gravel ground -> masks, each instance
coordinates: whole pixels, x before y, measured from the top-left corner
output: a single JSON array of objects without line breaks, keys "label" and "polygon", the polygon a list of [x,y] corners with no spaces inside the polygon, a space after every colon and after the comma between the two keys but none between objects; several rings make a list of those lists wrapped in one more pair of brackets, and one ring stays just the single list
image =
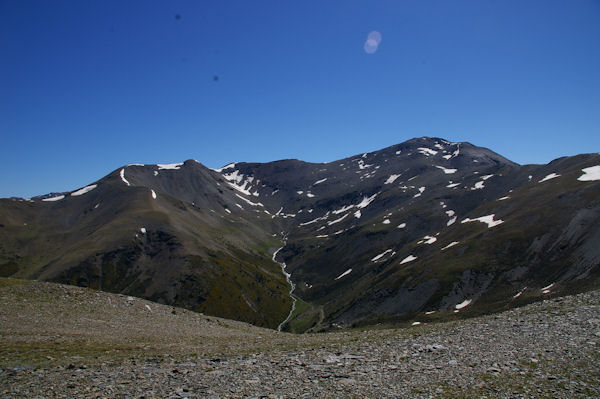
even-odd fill
[{"label": "gravel ground", "polygon": [[454,322],[424,324],[403,328],[297,335],[287,334],[203,315],[130,297],[47,283],[0,287],[0,397],[86,397],[158,398],[285,397],[499,397],[504,398],[539,397],[600,397],[600,290],[575,296],[550,299],[498,314]]}]

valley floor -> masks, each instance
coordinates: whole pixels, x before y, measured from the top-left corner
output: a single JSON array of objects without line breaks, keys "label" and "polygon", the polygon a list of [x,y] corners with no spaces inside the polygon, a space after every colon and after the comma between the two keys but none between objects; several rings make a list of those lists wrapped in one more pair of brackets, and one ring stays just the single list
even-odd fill
[{"label": "valley floor", "polygon": [[254,327],[243,323],[215,318],[134,298],[61,285],[0,279],[0,397],[119,397],[136,398],[275,397],[558,397],[600,397],[600,291],[547,300],[494,315],[460,321],[390,329],[375,329],[316,334],[294,335]]}]

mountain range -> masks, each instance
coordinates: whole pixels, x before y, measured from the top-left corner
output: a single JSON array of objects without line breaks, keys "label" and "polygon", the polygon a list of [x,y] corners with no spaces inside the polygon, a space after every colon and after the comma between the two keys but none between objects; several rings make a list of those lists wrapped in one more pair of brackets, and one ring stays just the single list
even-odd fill
[{"label": "mountain range", "polygon": [[598,289],[600,277],[600,154],[595,153],[559,158],[546,165],[519,165],[488,149],[438,138],[422,137],[376,151],[322,164],[289,159],[266,163],[233,163],[214,171],[193,160],[172,164],[132,164],[118,168],[103,178],[73,192],[54,193],[28,199],[14,198],[0,199],[0,276],[60,282],[135,296],[208,314],[295,332],[302,332],[389,322],[444,320],[500,311],[547,297]]}]

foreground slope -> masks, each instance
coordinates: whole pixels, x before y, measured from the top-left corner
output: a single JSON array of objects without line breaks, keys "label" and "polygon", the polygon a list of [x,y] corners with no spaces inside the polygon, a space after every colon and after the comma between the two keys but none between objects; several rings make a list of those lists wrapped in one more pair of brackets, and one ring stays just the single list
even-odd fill
[{"label": "foreground slope", "polygon": [[55,284],[0,279],[0,397],[42,396],[71,397],[240,397],[248,396],[327,397],[597,397],[600,393],[600,375],[597,367],[600,330],[600,296],[598,291],[545,301],[497,314],[458,322],[409,325],[405,328],[296,335],[280,333],[238,322],[214,318],[136,298]]},{"label": "foreground slope", "polygon": [[[469,144],[423,137],[380,150],[318,165],[291,159],[267,163],[235,163],[213,171],[194,161],[165,165],[130,165],[119,169],[90,186],[77,191],[24,200],[0,200],[0,275],[63,282],[141,297],[273,328],[278,327],[297,332],[411,319],[442,320],[503,310],[550,296],[586,291],[600,286],[600,154],[560,158],[547,165],[518,165],[490,150]],[[293,296],[273,253],[291,275]]]}]

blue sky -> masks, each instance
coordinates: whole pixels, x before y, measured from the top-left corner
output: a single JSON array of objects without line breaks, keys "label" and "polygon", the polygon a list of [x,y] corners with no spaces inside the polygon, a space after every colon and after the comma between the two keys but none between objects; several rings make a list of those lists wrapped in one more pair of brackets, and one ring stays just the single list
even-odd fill
[{"label": "blue sky", "polygon": [[[36,195],[79,188],[128,163],[168,163],[193,158],[214,169],[232,161],[269,161],[288,158],[325,162],[403,142],[413,137],[433,136],[485,146],[519,163],[546,163],[560,156],[600,151],[600,2],[595,0],[441,1],[208,1],[40,1],[0,0],[0,154],[3,166],[0,172],[0,197]],[[381,41],[375,52],[367,53],[363,45],[371,31],[380,31]]]}]

